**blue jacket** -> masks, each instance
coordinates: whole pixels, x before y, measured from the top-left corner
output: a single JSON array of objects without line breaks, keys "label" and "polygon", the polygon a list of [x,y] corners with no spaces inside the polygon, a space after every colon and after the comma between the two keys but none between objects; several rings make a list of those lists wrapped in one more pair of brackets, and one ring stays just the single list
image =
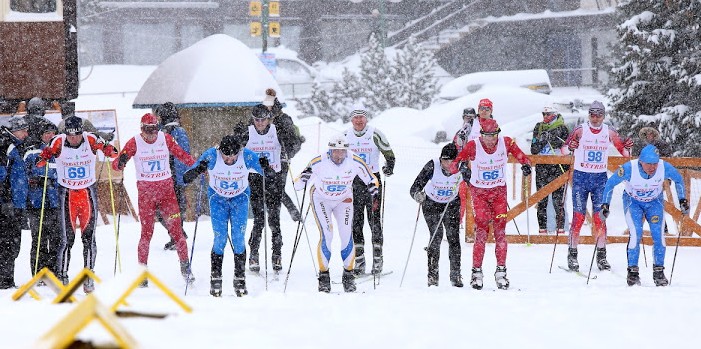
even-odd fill
[{"label": "blue jacket", "polygon": [[35,146],[27,150],[24,156],[24,160],[29,181],[28,195],[30,207],[37,208],[41,208],[43,195],[44,178],[48,167],[48,178],[46,190],[45,207],[54,208],[58,208],[58,192],[57,175],[55,165],[55,160],[52,158],[47,166],[39,167],[36,165],[40,160],[39,154],[46,146],[44,143],[39,146]]},{"label": "blue jacket", "polygon": [[[631,181],[632,163],[633,162],[629,161],[620,166],[618,170],[607,180],[604,191],[602,203],[605,204],[609,204],[612,197],[614,187],[624,181]],[[685,197],[684,181],[681,175],[674,166],[666,162],[663,162],[665,174],[664,178],[665,180],[669,179],[674,181],[676,190],[678,195],[678,199],[684,199]],[[638,170],[641,175],[645,175],[640,162],[638,162]],[[628,195],[625,192],[624,190],[624,195]]]},{"label": "blue jacket", "polygon": [[26,209],[27,204],[28,186],[28,179],[23,156],[22,141],[15,139],[13,144],[8,147],[7,151],[10,186],[10,191],[14,208]]},{"label": "blue jacket", "polygon": [[[244,156],[244,160],[245,164],[248,169],[256,172],[260,174],[264,173],[259,163],[259,158],[257,154],[249,149],[243,148],[239,156]],[[200,162],[207,161],[208,164],[207,169],[210,170],[214,169],[218,157],[217,155],[218,147],[213,147],[206,150],[197,160],[190,169],[193,169],[198,166]],[[217,194],[210,188],[208,189],[209,196]],[[250,188],[245,191],[249,192]]]},{"label": "blue jacket", "polygon": [[[188,153],[192,152],[191,151],[189,139],[184,129],[176,122],[163,125],[162,129],[165,133],[169,133],[180,147]],[[171,169],[177,185],[184,186],[183,175],[188,168],[188,166],[171,156]]]}]

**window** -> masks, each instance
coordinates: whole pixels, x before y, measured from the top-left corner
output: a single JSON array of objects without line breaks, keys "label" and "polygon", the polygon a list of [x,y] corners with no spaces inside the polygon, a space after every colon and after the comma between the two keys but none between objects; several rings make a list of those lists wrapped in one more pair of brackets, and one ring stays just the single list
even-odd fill
[{"label": "window", "polygon": [[10,9],[13,11],[25,13],[51,13],[56,11],[56,4],[57,0],[11,0],[10,5]]}]

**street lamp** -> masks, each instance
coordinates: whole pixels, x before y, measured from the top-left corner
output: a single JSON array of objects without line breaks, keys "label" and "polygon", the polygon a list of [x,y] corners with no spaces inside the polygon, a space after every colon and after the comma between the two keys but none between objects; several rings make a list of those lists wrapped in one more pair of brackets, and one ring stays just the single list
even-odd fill
[{"label": "street lamp", "polygon": [[[387,35],[387,31],[385,23],[385,16],[386,12],[385,7],[385,2],[388,1],[392,3],[398,3],[403,0],[376,0],[379,4],[379,10],[373,10],[373,15],[377,11],[380,21],[380,36],[381,36],[380,40],[383,48],[385,48],[385,42]],[[353,3],[359,3],[365,0],[349,0]]]}]

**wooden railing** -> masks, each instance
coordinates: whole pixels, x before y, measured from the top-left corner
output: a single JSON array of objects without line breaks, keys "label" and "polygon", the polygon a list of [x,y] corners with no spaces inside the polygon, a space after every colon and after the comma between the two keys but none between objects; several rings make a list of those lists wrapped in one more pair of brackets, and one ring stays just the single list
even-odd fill
[{"label": "wooden railing", "polygon": [[[696,208],[692,217],[682,214],[676,207],[669,184],[665,184],[665,196],[664,209],[666,213],[670,214],[677,226],[681,228],[680,245],[689,246],[701,246],[701,226],[697,222],[701,212],[701,204],[691,202],[691,179],[701,179],[701,162],[701,158],[662,158],[678,169],[684,179],[685,193],[692,208],[696,204]],[[567,184],[568,190],[571,186],[571,175],[574,170],[570,169],[537,191],[529,193],[531,186],[532,176],[522,177],[522,183],[519,203],[507,210],[507,222],[525,212],[527,207],[533,206],[559,188]],[[527,232],[521,232],[516,235],[507,230],[507,240],[511,243],[524,243],[551,244],[555,242],[556,236],[552,235],[540,235],[532,231],[529,238]],[[572,156],[529,155],[535,173],[535,164],[552,164],[571,165],[573,160]],[[474,219],[470,194],[468,190],[465,231],[466,241],[474,241]],[[609,157],[608,164],[609,171],[615,172],[619,166],[630,160],[630,158],[618,157]],[[611,235],[613,227],[608,227],[609,235],[607,239],[607,243],[627,243],[628,237],[624,235]],[[510,185],[516,197],[516,172],[520,173],[516,160],[510,156],[509,162],[514,164],[513,179]],[[580,243],[593,244],[595,239],[591,236],[583,235],[580,238]],[[676,245],[677,235],[666,235],[667,246]],[[558,243],[566,243],[569,232],[566,226],[566,234],[560,235]],[[649,235],[643,237],[643,243],[651,245],[652,241]],[[587,220],[592,218],[587,212]],[[490,234],[490,242],[494,238]]]}]

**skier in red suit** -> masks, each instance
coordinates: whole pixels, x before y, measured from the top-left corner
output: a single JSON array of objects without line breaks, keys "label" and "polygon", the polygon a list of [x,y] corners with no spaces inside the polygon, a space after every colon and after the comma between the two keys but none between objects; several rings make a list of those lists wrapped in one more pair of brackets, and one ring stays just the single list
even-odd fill
[{"label": "skier in red suit", "polygon": [[168,231],[175,242],[181,268],[181,272],[187,283],[193,281],[188,260],[187,243],[182,230],[180,211],[174,190],[173,177],[169,164],[169,158],[171,154],[189,167],[194,164],[194,159],[176,143],[172,136],[159,131],[157,116],[147,112],[141,119],[141,134],[130,139],[119,154],[117,159],[112,162],[112,167],[116,170],[123,170],[130,158],[134,157],[136,170],[138,195],[139,216],[141,223],[141,236],[138,247],[138,259],[140,264],[147,265],[151,238],[154,230],[155,213],[158,209],[165,219]]},{"label": "skier in red suit", "polygon": [[454,174],[459,168],[464,180],[469,182],[469,187],[472,199],[475,222],[475,241],[473,247],[473,264],[471,282],[471,286],[476,289],[481,289],[483,285],[482,265],[490,220],[493,224],[496,246],[495,251],[497,262],[495,277],[498,288],[507,289],[510,283],[506,277],[506,267],[507,243],[505,233],[507,206],[507,196],[505,171],[509,153],[513,155],[522,165],[523,176],[527,176],[532,172],[529,160],[511,137],[499,137],[500,128],[494,119],[482,119],[480,123],[480,138],[469,141],[453,162],[451,169]]}]

